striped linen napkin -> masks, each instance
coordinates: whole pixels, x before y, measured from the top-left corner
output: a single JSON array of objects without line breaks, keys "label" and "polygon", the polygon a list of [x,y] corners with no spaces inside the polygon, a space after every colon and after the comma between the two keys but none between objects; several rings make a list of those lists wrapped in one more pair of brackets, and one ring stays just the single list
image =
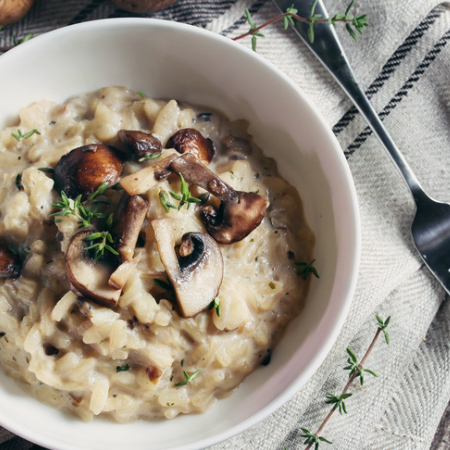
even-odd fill
[{"label": "striped linen napkin", "polygon": [[[347,402],[347,415],[334,414],[322,434],[334,444],[321,443],[321,448],[347,449],[403,449],[428,450],[450,397],[450,303],[446,294],[425,268],[415,251],[409,233],[414,207],[409,191],[384,150],[340,89],[294,34],[278,24],[264,30],[265,38],[258,38],[257,51],[289,76],[320,110],[339,140],[353,175],[359,200],[362,226],[362,255],[359,279],[351,310],[341,333],[332,350],[318,371],[294,398],[261,423],[235,437],[214,446],[214,450],[287,450],[304,448],[301,428],[307,428],[314,432],[331,408],[325,402],[327,392],[340,392],[347,381],[347,346],[361,356],[370,344],[376,328],[375,314],[392,317],[389,327],[390,344],[377,343],[366,364],[380,376],[367,376],[363,386],[356,382],[349,391],[355,393]],[[358,42],[354,42],[340,26],[337,30],[357,77],[399,147],[429,194],[443,201],[450,201],[450,44],[450,4],[432,0],[377,0],[358,0],[354,7],[356,14],[367,13],[370,26]],[[147,16],[197,25],[232,38],[248,30],[244,10],[248,7],[255,23],[260,24],[276,15],[277,11],[270,0],[180,0],[170,8]],[[36,0],[35,6],[23,21],[0,31],[0,47],[10,45],[14,38],[32,32],[36,35],[70,24],[101,18],[131,16],[105,0]],[[38,447],[0,428],[0,449],[16,450]],[[330,14],[344,11],[348,3],[343,0],[325,2]],[[251,46],[247,37],[241,44]]]}]

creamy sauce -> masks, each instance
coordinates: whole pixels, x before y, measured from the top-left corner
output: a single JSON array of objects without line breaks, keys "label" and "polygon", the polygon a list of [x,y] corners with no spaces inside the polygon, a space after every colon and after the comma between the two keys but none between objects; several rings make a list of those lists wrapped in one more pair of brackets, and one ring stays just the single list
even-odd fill
[{"label": "creamy sauce", "polygon": [[[120,422],[144,419],[174,418],[181,413],[203,413],[219,399],[230,394],[253,370],[267,363],[287,323],[300,313],[305,300],[308,283],[298,273],[297,261],[311,261],[314,238],[304,219],[299,193],[277,174],[276,164],[253,145],[244,121],[231,122],[217,112],[169,101],[154,100],[122,87],[110,87],[74,98],[61,105],[43,101],[21,110],[18,124],[0,132],[1,181],[0,198],[0,234],[20,255],[23,265],[20,278],[0,280],[0,360],[5,371],[33,396],[61,410],[72,413],[87,421],[100,414]],[[62,156],[76,147],[93,143],[101,143],[123,148],[117,137],[119,129],[151,131],[165,145],[176,130],[194,128],[214,142],[217,152],[209,167],[234,189],[267,196],[270,204],[262,223],[243,240],[229,245],[219,244],[224,263],[223,280],[219,290],[220,312],[214,306],[188,319],[179,315],[173,293],[154,280],[167,280],[151,226],[152,220],[167,217],[172,218],[174,242],[178,245],[184,232],[206,232],[195,205],[166,211],[159,199],[160,190],[180,192],[180,178],[170,177],[143,195],[150,204],[135,253],[140,259],[127,281],[116,308],[103,307],[76,294],[67,277],[65,253],[71,238],[80,229],[76,216],[52,217],[58,199],[51,173],[39,169],[54,168]],[[102,198],[113,211],[123,191],[109,189]],[[123,177],[140,169],[138,162],[126,162]],[[18,129],[23,135],[34,129],[38,131],[26,138],[16,139]],[[199,196],[205,191],[190,185],[192,196]],[[174,149],[166,149],[160,158],[174,153]]]}]

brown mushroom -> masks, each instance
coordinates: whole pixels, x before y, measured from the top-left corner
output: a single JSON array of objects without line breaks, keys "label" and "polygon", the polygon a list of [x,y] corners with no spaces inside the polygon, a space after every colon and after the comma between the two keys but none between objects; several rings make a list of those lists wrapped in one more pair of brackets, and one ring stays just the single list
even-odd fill
[{"label": "brown mushroom", "polygon": [[192,317],[205,309],[214,299],[218,294],[222,281],[224,268],[222,255],[218,245],[207,233],[191,232],[183,235],[179,252],[180,256],[178,259],[175,249],[172,220],[167,218],[152,220],[152,225],[161,260],[175,291],[180,312],[183,317]]},{"label": "brown mushroom", "polygon": [[95,230],[89,229],[84,229],[73,236],[67,249],[66,256],[66,266],[68,277],[74,289],[82,296],[101,305],[111,307],[115,307],[118,303],[121,291],[108,285],[108,281],[115,268],[114,264],[105,260],[101,260],[95,261],[86,249],[89,245],[89,241],[85,240]]},{"label": "brown mushroom", "polygon": [[122,172],[124,162],[119,151],[113,147],[100,144],[92,144],[79,147],[74,149],[62,157],[55,168],[54,179],[56,187],[60,192],[64,191],[69,198],[75,198],[81,194],[84,200],[97,189],[101,184],[108,183],[110,187],[117,182]]},{"label": "brown mushroom", "polygon": [[170,164],[178,155],[173,154],[155,163],[124,177],[120,180],[120,184],[125,191],[131,196],[144,194],[158,183],[168,177],[172,173],[168,168]]},{"label": "brown mushroom", "polygon": [[122,262],[126,261],[130,262],[133,258],[136,245],[141,229],[143,223],[150,203],[139,196],[131,196],[125,192],[122,197],[117,209],[118,225],[115,233],[116,235],[116,241],[118,245],[117,250],[121,256]]},{"label": "brown mushroom", "polygon": [[123,129],[118,132],[118,136],[121,141],[127,148],[130,152],[137,156],[138,160],[146,159],[150,159],[155,156],[159,155],[162,151],[162,145],[160,140],[151,134],[135,130],[125,130]]},{"label": "brown mushroom", "polygon": [[11,248],[4,242],[0,242],[0,278],[15,278],[19,277],[21,270],[21,262],[17,252],[11,250]]},{"label": "brown mushroom", "polygon": [[208,233],[219,243],[228,244],[242,240],[262,222],[269,202],[266,197],[250,192],[237,191],[220,179],[217,175],[202,164],[193,154],[187,153],[171,162],[170,169],[181,174],[188,183],[196,184],[221,200],[220,206],[218,210],[211,206],[201,207],[200,214]]},{"label": "brown mushroom", "polygon": [[203,136],[198,130],[191,128],[188,128],[177,131],[172,137],[170,137],[165,148],[173,148],[182,154],[191,153],[195,155],[203,164],[208,165],[213,159],[215,152],[214,144],[212,140]]},{"label": "brown mushroom", "polygon": [[32,6],[35,0],[0,0],[0,26],[6,26],[14,23],[18,21],[24,17],[28,12]]}]

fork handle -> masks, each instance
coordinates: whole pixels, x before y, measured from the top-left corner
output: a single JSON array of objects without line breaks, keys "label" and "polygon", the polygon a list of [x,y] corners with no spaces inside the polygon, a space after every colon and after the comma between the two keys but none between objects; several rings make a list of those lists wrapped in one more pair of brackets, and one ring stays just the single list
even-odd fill
[{"label": "fork handle", "polygon": [[[308,31],[309,25],[295,20],[294,30],[331,74],[350,98],[368,123],[373,132],[381,141],[404,178],[410,189],[416,202],[422,198],[425,194],[418,180],[401,153],[386,130],[382,122],[370,103],[367,97],[360,87],[355,77],[333,26],[323,23],[314,25],[320,27],[312,44],[308,37]],[[298,0],[293,2],[299,16],[310,17],[310,3],[303,0]],[[281,12],[285,12],[288,7],[292,6],[292,0],[273,0]],[[325,18],[329,16],[323,4],[322,0],[318,0],[315,10],[315,14],[320,14]]]}]

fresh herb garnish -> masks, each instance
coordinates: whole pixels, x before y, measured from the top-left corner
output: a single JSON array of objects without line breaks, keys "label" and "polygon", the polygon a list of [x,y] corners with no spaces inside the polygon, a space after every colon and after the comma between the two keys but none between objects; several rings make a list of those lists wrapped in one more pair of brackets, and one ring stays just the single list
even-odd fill
[{"label": "fresh herb garnish", "polygon": [[221,312],[220,299],[217,295],[208,307],[208,310],[210,310],[214,308],[218,317],[220,317]]},{"label": "fresh herb garnish", "polygon": [[143,92],[139,91],[135,92],[142,98],[145,98],[145,94]]},{"label": "fresh herb garnish", "polygon": [[33,38],[34,34],[32,33],[27,33],[23,38],[19,40],[15,35],[13,38],[13,42],[14,46],[17,46],[26,42],[32,38]]},{"label": "fresh herb garnish", "polygon": [[142,157],[137,160],[140,162],[156,159],[160,157],[162,153],[163,152],[157,152],[159,153],[150,154]]},{"label": "fresh herb garnish", "polygon": [[101,258],[104,254],[105,250],[107,250],[111,253],[115,255],[120,255],[110,244],[114,244],[114,241],[109,231],[103,231],[101,232],[95,232],[82,239],[85,241],[94,241],[100,239],[100,241],[85,248],[86,251],[93,250],[95,249],[95,253],[94,258],[96,261]]},{"label": "fresh herb garnish", "polygon": [[185,371],[183,371],[183,374],[185,379],[175,385],[177,387],[187,385],[187,384],[192,382],[201,372],[201,370],[199,369],[190,375]]},{"label": "fresh herb garnish", "polygon": [[16,176],[15,180],[15,184],[18,190],[23,190],[22,179],[22,173],[18,173]]},{"label": "fresh herb garnish", "polygon": [[314,445],[316,450],[319,448],[319,443],[321,442],[325,442],[331,444],[332,444],[332,442],[325,438],[312,433],[311,431],[305,428],[301,428],[301,429],[304,434],[301,435],[302,438],[305,438],[304,444]]},{"label": "fresh herb garnish", "polygon": [[294,26],[296,21],[305,23],[309,25],[308,30],[308,37],[310,42],[314,42],[315,36],[315,30],[316,24],[322,23],[331,26],[335,26],[339,23],[343,23],[347,31],[354,40],[358,40],[357,32],[363,35],[363,29],[368,26],[367,18],[366,14],[351,16],[350,11],[356,0],[352,0],[344,13],[338,14],[328,17],[324,17],[320,14],[316,14],[315,10],[317,5],[317,0],[314,0],[311,6],[309,17],[303,17],[298,15],[298,10],[292,6],[286,9],[286,11],[276,16],[259,26],[255,24],[248,9],[245,9],[245,16],[250,28],[247,32],[232,39],[238,40],[251,35],[251,41],[252,49],[256,52],[257,37],[264,37],[260,30],[278,21],[282,20],[285,31],[290,25]]},{"label": "fresh herb garnish", "polygon": [[24,134],[22,132],[19,128],[17,131],[17,133],[11,133],[11,136],[15,138],[18,142],[19,141],[22,139],[27,139],[33,135],[36,134],[40,135],[40,132],[36,129],[34,129]]},{"label": "fresh herb garnish", "polygon": [[377,377],[378,375],[371,370],[364,367],[365,362],[373,349],[382,331],[385,337],[386,343],[389,344],[389,338],[387,334],[386,329],[390,321],[390,316],[384,321],[376,314],[377,323],[378,327],[374,337],[363,358],[359,363],[357,357],[353,351],[347,348],[349,366],[345,367],[344,370],[350,370],[350,377],[340,395],[336,395],[329,392],[326,393],[326,399],[325,403],[333,405],[331,410],[327,415],[315,433],[305,428],[301,428],[304,434],[301,436],[305,439],[304,444],[308,444],[305,450],[310,450],[314,446],[315,450],[319,448],[320,442],[332,443],[320,435],[334,412],[337,410],[342,414],[347,414],[347,409],[345,401],[353,395],[347,392],[356,378],[360,378],[361,386],[364,382],[364,371]]},{"label": "fresh herb garnish", "polygon": [[[61,210],[61,211],[51,214],[50,217],[63,217],[73,215],[79,218],[79,227],[87,227],[91,225],[92,220],[97,219],[106,219],[110,216],[106,214],[98,212],[101,202],[95,202],[92,208],[81,202],[81,194],[74,199],[72,204],[64,191],[61,191],[61,197],[57,203],[52,203],[52,206]],[[101,185],[95,193],[91,194],[90,198],[94,198],[103,189]]]},{"label": "fresh herb garnish", "polygon": [[325,403],[334,405],[333,409],[335,410],[338,409],[340,414],[347,414],[346,406],[344,400],[345,400],[353,395],[352,393],[344,393],[338,396],[328,392],[326,394],[327,401],[325,401]]},{"label": "fresh herb garnish", "polygon": [[124,371],[128,371],[130,368],[131,367],[127,364],[120,366],[116,366],[116,373],[122,372]]},{"label": "fresh herb garnish", "polygon": [[[171,208],[179,210],[186,204],[188,210],[191,203],[202,203],[203,200],[192,196],[187,184],[181,172],[179,175],[181,179],[181,190],[180,194],[175,193],[170,190],[168,194],[165,190],[161,189],[159,193],[159,198],[162,205],[165,208],[166,212],[169,212]],[[179,206],[175,206],[171,201],[170,196],[179,202]]]},{"label": "fresh herb garnish", "polygon": [[298,275],[303,276],[304,280],[308,280],[307,279],[312,273],[316,278],[320,278],[316,269],[313,265],[314,261],[316,260],[312,260],[310,263],[304,262],[295,262],[294,264],[299,267],[299,269],[297,273]]}]

